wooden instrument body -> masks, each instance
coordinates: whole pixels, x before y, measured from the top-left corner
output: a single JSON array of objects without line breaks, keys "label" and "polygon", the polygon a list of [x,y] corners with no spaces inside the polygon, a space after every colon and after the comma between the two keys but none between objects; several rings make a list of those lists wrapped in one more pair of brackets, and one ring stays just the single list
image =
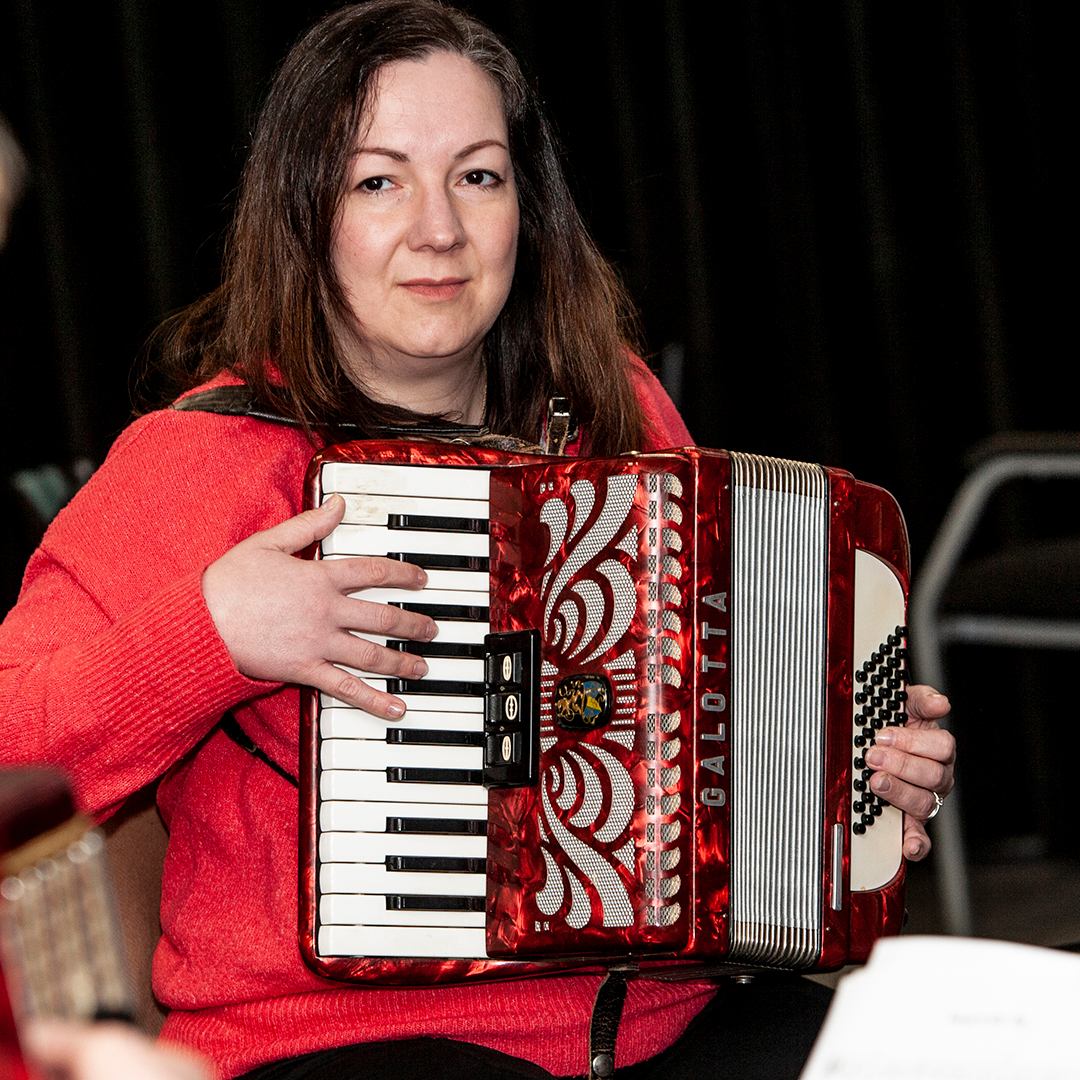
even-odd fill
[{"label": "wooden instrument body", "polygon": [[65,776],[49,768],[0,770],[0,1080],[27,1080],[30,1074],[20,1051],[19,1027],[37,1016],[84,1020],[100,1018],[131,1018],[131,1000],[120,948],[113,899],[105,865],[104,839],[88,820],[76,811]]}]

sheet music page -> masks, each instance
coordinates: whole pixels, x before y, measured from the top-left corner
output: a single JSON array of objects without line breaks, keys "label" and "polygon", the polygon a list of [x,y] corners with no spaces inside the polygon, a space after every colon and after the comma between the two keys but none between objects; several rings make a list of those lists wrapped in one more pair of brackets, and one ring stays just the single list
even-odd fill
[{"label": "sheet music page", "polygon": [[1080,1076],[1080,955],[1034,946],[982,939],[917,936],[880,940],[865,968],[844,976],[801,1080],[994,1080],[1071,1080]]}]

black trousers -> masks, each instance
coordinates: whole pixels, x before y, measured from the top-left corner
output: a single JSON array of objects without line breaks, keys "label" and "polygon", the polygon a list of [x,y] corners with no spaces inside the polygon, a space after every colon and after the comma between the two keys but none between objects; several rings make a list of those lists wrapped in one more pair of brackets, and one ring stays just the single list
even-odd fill
[{"label": "black trousers", "polygon": [[[797,1080],[825,1016],[832,992],[819,984],[794,976],[760,975],[747,987],[724,981],[713,1001],[698,1015],[681,1038],[665,1052],[636,1065],[615,1070],[618,1080],[681,1080],[685,1078],[709,1077],[723,1080]],[[454,1080],[551,1080],[551,1074],[531,1063],[475,1045],[436,1037],[363,1044],[323,1051],[262,1066],[244,1075],[243,1080]]]}]

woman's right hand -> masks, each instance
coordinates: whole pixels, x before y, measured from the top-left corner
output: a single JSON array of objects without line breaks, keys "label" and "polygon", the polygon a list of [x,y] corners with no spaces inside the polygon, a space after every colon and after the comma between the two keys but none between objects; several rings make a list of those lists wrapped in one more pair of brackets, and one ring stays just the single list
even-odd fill
[{"label": "woman's right hand", "polygon": [[390,719],[402,716],[406,706],[399,698],[376,690],[335,664],[385,676],[412,679],[427,673],[425,660],[408,653],[393,651],[349,633],[354,630],[392,639],[425,642],[436,636],[436,624],[427,616],[349,596],[367,588],[422,589],[428,578],[423,570],[411,564],[379,557],[309,560],[296,557],[296,553],[327,536],[342,521],[346,502],[336,494],[319,507],[300,514],[239,543],[205,570],[201,585],[210,614],[239,671],[253,679],[307,685],[375,715]]}]

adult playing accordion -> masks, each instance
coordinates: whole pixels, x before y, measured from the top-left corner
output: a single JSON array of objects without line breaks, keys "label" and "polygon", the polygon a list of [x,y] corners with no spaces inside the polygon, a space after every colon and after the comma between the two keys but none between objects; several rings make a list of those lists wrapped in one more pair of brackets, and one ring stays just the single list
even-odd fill
[{"label": "adult playing accordion", "polygon": [[[422,649],[390,649],[370,639],[436,643],[436,621],[423,613],[364,599],[365,590],[422,590],[428,574],[414,563],[375,557],[311,560],[296,555],[330,535],[346,513],[340,496],[301,514],[304,474],[314,453],[332,439],[373,437],[389,428],[471,426],[591,457],[688,445],[691,437],[667,396],[626,340],[629,302],[582,227],[537,98],[506,48],[476,20],[424,0],[377,0],[330,14],[293,48],[272,85],[245,169],[221,287],[165,325],[160,363],[181,382],[186,404],[141,415],[117,440],[103,466],[56,520],[30,563],[21,597],[0,631],[0,730],[8,761],[48,761],[70,772],[82,807],[104,815],[160,776],[157,801],[170,832],[153,987],[169,1013],[164,1034],[209,1054],[225,1075],[579,1076],[585,1067],[600,974],[571,972],[497,982],[403,989],[335,983],[306,968],[297,946],[297,776],[301,686],[392,724],[406,712],[394,683],[422,680],[430,668]],[[795,977],[733,988],[704,979],[629,982],[614,1059],[629,1075],[696,1075],[707,1067],[747,1076],[797,1074],[824,1008],[822,989]],[[880,732],[866,759],[871,790],[905,813],[903,855],[919,860],[930,848],[923,824],[952,786],[953,741],[937,724],[948,708],[943,696],[912,687],[906,726]],[[557,397],[567,401],[575,430],[558,433]],[[201,404],[235,400],[242,386],[243,409]]]}]

